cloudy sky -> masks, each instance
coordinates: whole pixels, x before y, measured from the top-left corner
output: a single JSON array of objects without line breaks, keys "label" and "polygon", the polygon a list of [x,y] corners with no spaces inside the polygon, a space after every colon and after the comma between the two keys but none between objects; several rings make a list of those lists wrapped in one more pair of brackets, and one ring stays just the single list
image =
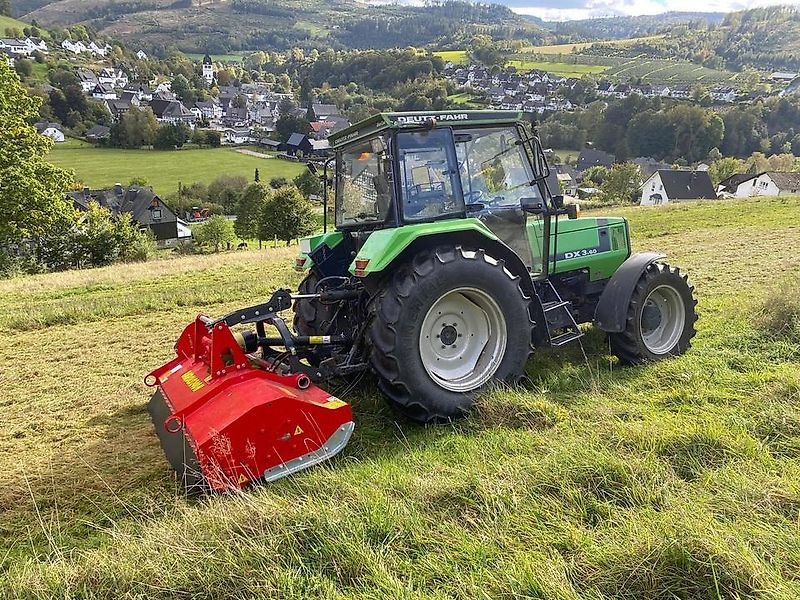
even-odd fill
[{"label": "cloudy sky", "polygon": [[493,0],[499,3],[505,4],[518,13],[534,15],[547,20],[563,20],[624,15],[634,15],[657,14],[669,11],[727,12],[762,6],[782,4],[800,5],[800,0],[779,1],[773,0],[707,0],[700,2],[696,0]]}]

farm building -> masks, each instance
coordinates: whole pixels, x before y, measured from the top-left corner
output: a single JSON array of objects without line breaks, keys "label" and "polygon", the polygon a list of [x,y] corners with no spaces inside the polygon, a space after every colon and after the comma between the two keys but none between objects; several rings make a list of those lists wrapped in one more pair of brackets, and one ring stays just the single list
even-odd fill
[{"label": "farm building", "polygon": [[660,205],[683,200],[712,199],[717,198],[711,179],[707,171],[677,170],[658,170],[649,177],[643,184],[640,205]]},{"label": "farm building", "polygon": [[114,217],[127,213],[131,215],[132,220],[143,229],[149,229],[153,234],[158,245],[162,247],[174,246],[179,240],[179,231],[177,215],[148,187],[133,186],[126,190],[119,183],[110,190],[92,190],[85,188],[80,191],[70,192],[66,195],[73,203],[77,210],[88,210],[90,202],[95,202],[102,207],[109,209]]},{"label": "farm building", "polygon": [[761,173],[748,175],[746,179],[738,182],[735,189],[732,193],[737,197],[768,196],[776,196],[795,195],[800,193],[800,173],[788,172],[763,172]]}]

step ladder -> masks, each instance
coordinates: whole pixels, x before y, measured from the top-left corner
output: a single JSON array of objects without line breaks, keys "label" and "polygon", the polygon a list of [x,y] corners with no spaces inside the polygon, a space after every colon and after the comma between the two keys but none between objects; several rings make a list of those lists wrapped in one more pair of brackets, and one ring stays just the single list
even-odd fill
[{"label": "step ladder", "polygon": [[581,338],[584,335],[574,318],[571,309],[571,302],[562,299],[550,280],[545,280],[539,287],[536,292],[539,301],[545,318],[549,343],[551,347],[559,347]]}]

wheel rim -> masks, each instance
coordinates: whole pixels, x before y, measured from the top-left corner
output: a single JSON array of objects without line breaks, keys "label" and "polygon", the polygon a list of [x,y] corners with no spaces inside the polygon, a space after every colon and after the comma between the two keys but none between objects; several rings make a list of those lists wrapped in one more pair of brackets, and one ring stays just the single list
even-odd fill
[{"label": "wheel rim", "polygon": [[424,318],[420,332],[419,349],[423,365],[431,379],[441,387],[454,392],[467,392],[478,388],[490,380],[497,370],[505,353],[507,332],[505,318],[495,300],[487,293],[475,288],[463,287],[447,292],[434,302]]},{"label": "wheel rim", "polygon": [[640,319],[640,325],[643,343],[650,352],[657,355],[666,354],[673,350],[678,343],[684,330],[685,320],[685,308],[683,299],[677,290],[671,286],[663,285],[655,288],[650,292],[645,300]]}]

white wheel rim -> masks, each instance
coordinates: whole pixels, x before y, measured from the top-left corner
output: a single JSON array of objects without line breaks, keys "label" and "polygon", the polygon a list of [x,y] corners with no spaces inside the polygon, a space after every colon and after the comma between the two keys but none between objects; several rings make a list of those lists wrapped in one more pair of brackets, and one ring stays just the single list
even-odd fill
[{"label": "white wheel rim", "polygon": [[485,291],[467,286],[449,291],[436,300],[428,311],[421,326],[419,342],[420,357],[427,373],[437,385],[450,391],[462,393],[477,389],[491,379],[497,370],[505,354],[507,333],[505,318],[495,300]]},{"label": "white wheel rim", "polygon": [[663,285],[655,288],[650,292],[645,300],[640,317],[640,326],[643,343],[650,352],[657,355],[668,354],[676,347],[683,333],[686,318],[684,302],[678,291],[673,286]]}]

